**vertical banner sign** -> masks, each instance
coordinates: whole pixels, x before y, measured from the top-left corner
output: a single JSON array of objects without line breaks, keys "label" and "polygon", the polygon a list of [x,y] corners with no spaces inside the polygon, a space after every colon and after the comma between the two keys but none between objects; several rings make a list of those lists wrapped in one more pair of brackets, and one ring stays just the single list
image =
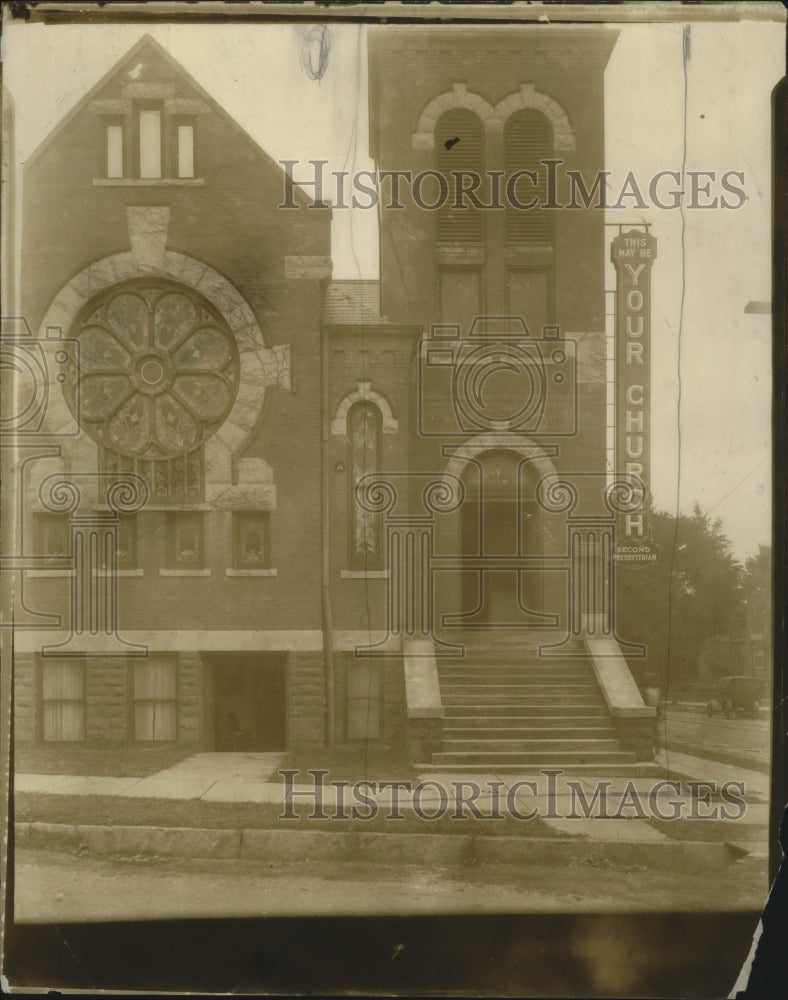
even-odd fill
[{"label": "vertical banner sign", "polygon": [[615,365],[615,470],[617,475],[636,478],[642,486],[643,505],[641,510],[621,515],[618,526],[616,560],[626,565],[637,565],[655,561],[656,557],[650,538],[647,504],[650,488],[650,365],[651,269],[656,256],[656,239],[646,231],[632,230],[620,234],[612,240],[611,258],[617,272],[616,304]]}]

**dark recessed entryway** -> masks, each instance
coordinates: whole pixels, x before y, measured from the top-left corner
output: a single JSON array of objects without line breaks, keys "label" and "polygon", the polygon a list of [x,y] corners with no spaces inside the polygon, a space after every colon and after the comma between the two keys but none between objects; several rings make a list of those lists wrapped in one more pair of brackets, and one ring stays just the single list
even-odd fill
[{"label": "dark recessed entryway", "polygon": [[286,709],[286,653],[216,653],[208,658],[209,667],[206,728],[207,735],[213,734],[213,749],[221,751],[285,751],[287,742]]},{"label": "dark recessed entryway", "polygon": [[[462,618],[468,627],[525,626],[542,622],[542,571],[538,561],[542,548],[540,508],[533,498],[533,485],[520,470],[522,460],[518,454],[495,450],[481,459],[482,485],[472,480],[468,485],[468,495],[462,504],[460,542],[462,554],[472,560],[483,556],[487,561],[486,566],[463,569],[462,577]],[[507,561],[525,556],[535,558],[533,569],[507,565]]]}]

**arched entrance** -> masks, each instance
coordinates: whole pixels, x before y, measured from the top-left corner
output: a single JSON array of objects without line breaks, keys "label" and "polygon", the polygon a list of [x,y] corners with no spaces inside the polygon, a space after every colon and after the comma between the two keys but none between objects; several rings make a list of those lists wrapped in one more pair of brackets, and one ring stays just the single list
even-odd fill
[{"label": "arched entrance", "polygon": [[[461,611],[455,622],[471,627],[521,627],[543,624],[543,574],[538,560],[544,551],[542,512],[535,498],[535,487],[540,474],[530,460],[514,449],[494,448],[480,453],[466,463],[462,477],[467,493],[460,512],[459,550],[461,557]],[[529,565],[523,566],[522,557],[528,557]]]}]

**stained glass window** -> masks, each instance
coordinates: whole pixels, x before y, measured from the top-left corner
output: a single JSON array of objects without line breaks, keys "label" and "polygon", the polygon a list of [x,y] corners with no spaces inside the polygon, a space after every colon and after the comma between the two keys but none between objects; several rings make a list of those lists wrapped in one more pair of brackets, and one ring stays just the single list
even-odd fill
[{"label": "stained glass window", "polygon": [[198,512],[179,512],[167,515],[168,550],[168,561],[171,568],[197,569],[203,566],[203,515]]},{"label": "stained glass window", "polygon": [[171,282],[139,281],[117,286],[92,301],[80,315],[71,331],[80,346],[71,363],[65,395],[83,430],[101,445],[107,469],[111,464],[120,471],[135,471],[148,480],[152,495],[160,499],[201,495],[202,463],[193,457],[228,415],[237,393],[239,364],[234,337],[216,310],[202,296]]},{"label": "stained glass window", "polygon": [[264,512],[237,512],[233,516],[234,567],[238,569],[265,569],[270,567],[269,547],[269,513]]},{"label": "stained glass window", "polygon": [[382,566],[382,526],[380,515],[364,510],[355,499],[355,486],[362,477],[379,469],[381,414],[376,405],[366,402],[355,403],[348,413],[348,433],[349,447],[351,531],[351,566],[357,570],[379,570]]}]

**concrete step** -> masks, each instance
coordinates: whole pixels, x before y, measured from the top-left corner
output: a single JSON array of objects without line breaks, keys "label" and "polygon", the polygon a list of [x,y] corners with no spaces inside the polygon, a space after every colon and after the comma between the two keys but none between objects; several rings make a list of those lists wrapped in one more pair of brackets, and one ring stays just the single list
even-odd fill
[{"label": "concrete step", "polygon": [[510,649],[538,651],[540,648],[547,647],[560,651],[562,655],[572,655],[584,649],[583,645],[578,642],[561,645],[564,637],[548,632],[534,632],[526,637],[516,633],[492,635],[488,632],[474,630],[461,636],[452,635],[448,640],[453,647],[462,646],[466,649]]},{"label": "concrete step", "polygon": [[440,752],[465,752],[470,753],[503,751],[507,752],[574,751],[578,752],[593,751],[618,751],[620,747],[617,738],[608,736],[600,738],[572,737],[563,736],[556,738],[537,737],[520,733],[517,738],[506,739],[492,738],[460,739],[443,739]]},{"label": "concrete step", "polygon": [[[612,778],[665,778],[666,771],[657,763],[641,762],[636,763],[620,762],[610,764],[600,763],[588,763],[573,761],[564,761],[557,764],[522,764],[498,763],[492,766],[488,763],[475,763],[467,762],[462,765],[462,774],[527,775],[537,775],[541,767],[559,770],[567,777]],[[420,775],[435,774],[457,774],[457,765],[431,762],[413,765]]]},{"label": "concrete step", "polygon": [[547,693],[535,693],[528,695],[521,691],[517,693],[509,691],[492,692],[488,689],[460,693],[445,693],[442,700],[445,707],[482,706],[493,707],[499,705],[506,705],[525,708],[533,706],[540,706],[544,707],[557,706],[573,709],[600,704],[604,707],[600,692],[593,692],[588,694],[555,692]]},{"label": "concrete step", "polygon": [[555,667],[575,667],[583,665],[588,666],[591,661],[587,656],[567,657],[549,657],[540,655],[538,650],[534,651],[481,649],[467,650],[464,656],[456,656],[438,657],[439,664],[457,666],[471,664],[482,664],[506,666],[527,664],[532,666]]},{"label": "concrete step", "polygon": [[568,724],[551,726],[531,725],[484,727],[444,727],[442,731],[444,746],[449,742],[458,740],[547,738],[552,737],[564,740],[574,738],[616,738],[614,725],[577,725],[569,720]]},{"label": "concrete step", "polygon": [[550,699],[549,704],[534,704],[533,700],[522,701],[500,700],[491,704],[483,704],[471,699],[458,699],[456,704],[444,704],[444,720],[472,718],[480,720],[494,718],[518,718],[522,719],[569,718],[608,717],[608,710],[600,698],[596,702],[582,705],[563,704]]},{"label": "concrete step", "polygon": [[554,750],[482,751],[440,751],[433,754],[433,765],[452,765],[465,769],[467,765],[484,765],[495,768],[501,765],[528,766],[587,764],[618,764],[635,763],[635,754],[617,750],[570,750],[559,748]]},{"label": "concrete step", "polygon": [[468,669],[446,670],[438,670],[439,683],[481,683],[485,684],[516,683],[567,683],[596,682],[592,675],[586,671],[560,672],[550,672],[539,669],[533,670],[525,668],[503,670],[496,668],[477,667]]},{"label": "concrete step", "polygon": [[452,677],[451,679],[441,678],[441,692],[461,694],[466,690],[481,691],[485,690],[496,691],[502,690],[543,692],[548,694],[554,691],[561,694],[565,693],[599,690],[597,683],[592,677],[569,677],[565,680],[557,680],[544,677],[496,677],[492,678],[482,677]]},{"label": "concrete step", "polygon": [[484,659],[472,660],[461,660],[455,663],[438,660],[438,672],[453,673],[466,670],[493,671],[500,671],[504,673],[508,671],[535,673],[542,671],[549,674],[590,674],[590,668],[588,664],[581,661],[574,663],[546,663],[542,660],[518,660],[513,657],[509,663],[491,663]]}]

